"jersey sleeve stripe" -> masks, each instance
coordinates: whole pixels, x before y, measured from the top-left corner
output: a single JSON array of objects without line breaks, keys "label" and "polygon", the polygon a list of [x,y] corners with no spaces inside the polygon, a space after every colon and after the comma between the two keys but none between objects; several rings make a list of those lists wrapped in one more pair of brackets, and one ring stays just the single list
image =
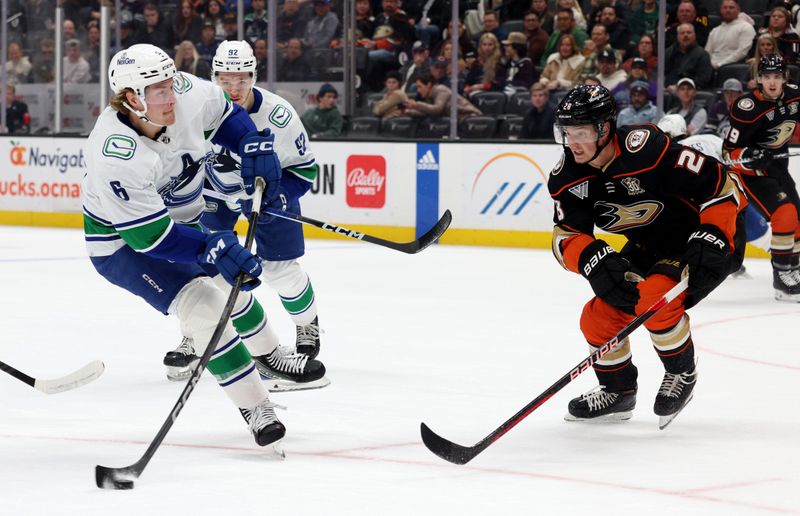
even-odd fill
[{"label": "jersey sleeve stripe", "polygon": [[145,253],[151,251],[162,242],[174,224],[171,218],[167,214],[155,221],[126,230],[120,230],[119,232],[124,241],[132,248],[137,251]]},{"label": "jersey sleeve stripe", "polygon": [[94,214],[90,211],[84,206],[83,209],[84,213],[90,217],[94,220],[102,224],[109,225],[113,225],[111,221],[108,221]]},{"label": "jersey sleeve stripe", "polygon": [[301,168],[296,166],[292,166],[287,169],[301,179],[310,182],[312,182],[317,178],[319,166],[315,162],[312,166]]},{"label": "jersey sleeve stripe", "polygon": [[112,225],[101,223],[84,213],[84,233],[87,235],[117,235],[117,230]]},{"label": "jersey sleeve stripe", "polygon": [[131,221],[117,224],[113,224],[118,230],[125,229],[132,229],[139,226],[143,226],[148,224],[155,219],[159,219],[163,217],[168,215],[167,209],[163,207],[160,211],[148,215]]}]

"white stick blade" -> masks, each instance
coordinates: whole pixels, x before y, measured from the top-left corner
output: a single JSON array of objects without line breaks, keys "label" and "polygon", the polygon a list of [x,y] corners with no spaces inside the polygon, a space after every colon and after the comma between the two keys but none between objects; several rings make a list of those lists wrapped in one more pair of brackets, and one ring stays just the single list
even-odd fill
[{"label": "white stick blade", "polygon": [[71,390],[89,383],[98,378],[104,372],[104,364],[100,360],[91,362],[80,369],[66,376],[60,378],[47,380],[43,379],[37,379],[33,387],[46,394],[55,394]]}]

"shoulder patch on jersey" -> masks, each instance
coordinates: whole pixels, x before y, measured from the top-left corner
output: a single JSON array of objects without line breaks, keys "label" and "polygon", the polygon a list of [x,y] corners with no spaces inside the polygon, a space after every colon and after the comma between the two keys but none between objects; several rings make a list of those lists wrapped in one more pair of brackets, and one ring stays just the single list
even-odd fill
[{"label": "shoulder patch on jersey", "polygon": [[749,98],[742,98],[738,103],[738,107],[744,111],[750,111],[755,108],[755,104],[753,100]]},{"label": "shoulder patch on jersey", "polygon": [[635,153],[642,149],[649,137],[650,133],[647,129],[638,129],[630,132],[625,139],[625,145],[627,150],[631,153]]},{"label": "shoulder patch on jersey", "polygon": [[279,128],[284,128],[289,122],[292,118],[292,113],[290,109],[283,105],[277,104],[273,109],[269,116],[269,121]]},{"label": "shoulder patch on jersey", "polygon": [[556,165],[551,172],[551,175],[554,176],[558,174],[563,168],[565,160],[565,155],[562,151],[562,154],[559,161]]},{"label": "shoulder patch on jersey", "polygon": [[128,136],[116,134],[112,134],[106,138],[102,151],[102,155],[129,161],[133,156],[136,148],[136,142]]},{"label": "shoulder patch on jersey", "polygon": [[176,94],[182,94],[188,91],[192,88],[192,82],[187,76],[182,73],[177,73],[173,81],[173,89]]}]

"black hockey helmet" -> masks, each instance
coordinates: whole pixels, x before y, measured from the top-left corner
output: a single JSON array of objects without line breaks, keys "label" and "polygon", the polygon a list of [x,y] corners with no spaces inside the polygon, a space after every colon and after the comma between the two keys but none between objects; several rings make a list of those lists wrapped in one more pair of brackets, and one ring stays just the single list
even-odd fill
[{"label": "black hockey helmet", "polygon": [[558,143],[566,144],[565,127],[588,125],[594,125],[596,134],[598,140],[604,135],[603,130],[606,122],[611,122],[611,132],[615,131],[617,111],[615,101],[609,90],[600,85],[579,85],[568,92],[556,108],[555,119],[555,138]]},{"label": "black hockey helmet", "polygon": [[769,54],[761,57],[759,62],[757,71],[759,77],[767,73],[780,73],[785,77],[787,70],[787,68],[783,58],[780,54]]}]

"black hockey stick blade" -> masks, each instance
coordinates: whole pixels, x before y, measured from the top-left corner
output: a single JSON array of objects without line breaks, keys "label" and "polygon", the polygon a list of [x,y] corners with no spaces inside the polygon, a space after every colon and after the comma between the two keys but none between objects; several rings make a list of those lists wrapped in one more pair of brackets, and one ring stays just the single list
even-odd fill
[{"label": "black hockey stick blade", "polygon": [[104,489],[108,489],[125,490],[132,489],[134,485],[133,481],[139,477],[143,468],[137,463],[131,466],[120,468],[113,468],[97,465],[95,471],[95,478],[97,487]]},{"label": "black hockey stick blade", "polygon": [[452,220],[452,213],[447,209],[434,226],[419,238],[409,242],[396,242],[380,238],[364,233],[326,222],[316,220],[305,216],[271,208],[265,208],[266,212],[273,216],[313,226],[323,230],[343,236],[367,242],[399,251],[408,254],[415,254],[428,247],[441,237],[448,228]]},{"label": "black hockey stick blade", "polygon": [[465,447],[452,442],[440,436],[431,430],[424,422],[419,425],[423,442],[428,449],[436,455],[449,462],[459,465],[463,465],[470,461],[488,445],[483,446],[479,443],[472,447]]}]

